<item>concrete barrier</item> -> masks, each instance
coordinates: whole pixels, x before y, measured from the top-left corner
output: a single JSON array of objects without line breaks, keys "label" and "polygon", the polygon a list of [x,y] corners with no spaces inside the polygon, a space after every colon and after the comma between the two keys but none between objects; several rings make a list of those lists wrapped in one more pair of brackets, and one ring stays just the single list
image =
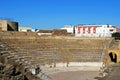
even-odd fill
[{"label": "concrete barrier", "polygon": [[[103,63],[104,62],[69,62],[68,64],[66,63],[60,62],[62,63],[56,63],[56,67],[80,67],[78,66],[82,67],[86,66],[90,67],[89,66],[91,67],[93,66],[97,67],[101,67]],[[53,63],[51,66],[53,67],[54,65]],[[50,66],[51,65],[49,65],[49,66]],[[47,67],[47,66],[46,65],[46,67]]]}]

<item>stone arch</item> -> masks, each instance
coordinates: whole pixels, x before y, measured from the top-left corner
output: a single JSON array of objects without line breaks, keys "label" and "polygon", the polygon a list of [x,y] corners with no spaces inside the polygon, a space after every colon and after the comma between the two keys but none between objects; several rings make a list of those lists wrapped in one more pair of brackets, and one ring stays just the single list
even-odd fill
[{"label": "stone arch", "polygon": [[110,51],[109,56],[112,62],[117,63],[117,55],[118,54],[111,52]]}]

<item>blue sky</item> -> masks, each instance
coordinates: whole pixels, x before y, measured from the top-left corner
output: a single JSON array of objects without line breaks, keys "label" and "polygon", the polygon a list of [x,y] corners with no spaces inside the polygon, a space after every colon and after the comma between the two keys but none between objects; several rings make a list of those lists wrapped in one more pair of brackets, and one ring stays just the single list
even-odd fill
[{"label": "blue sky", "polygon": [[111,24],[120,27],[120,0],[0,0],[0,18],[8,18],[18,22],[20,26],[26,26],[38,29],[54,29],[64,27],[62,26],[67,25],[71,24],[73,25],[82,24]]}]

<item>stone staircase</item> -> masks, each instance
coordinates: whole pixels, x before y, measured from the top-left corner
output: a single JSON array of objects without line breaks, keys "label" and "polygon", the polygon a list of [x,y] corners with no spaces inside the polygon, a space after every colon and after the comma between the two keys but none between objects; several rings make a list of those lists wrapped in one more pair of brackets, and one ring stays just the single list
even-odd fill
[{"label": "stone staircase", "polygon": [[[5,65],[2,64],[7,62],[11,64],[10,65],[14,65],[15,63],[19,64],[17,65],[17,67],[20,66],[21,62],[23,64],[25,68],[23,68],[19,70],[21,70],[23,71],[19,71],[25,73],[24,71],[25,69],[26,68],[33,69],[34,69],[36,65],[42,66],[46,66],[46,65],[50,68],[53,63],[55,68],[56,66],[56,64],[59,63],[66,63],[87,62],[102,62],[103,54],[104,49],[110,48],[109,47],[110,43],[113,42],[113,39],[109,38],[103,39],[105,38],[77,38],[73,37],[57,36],[58,37],[50,36],[38,36],[34,33],[28,33],[10,32],[0,32],[0,50],[2,55],[4,53],[0,59],[1,63],[0,62],[1,68]],[[26,72],[25,76],[30,79],[33,76],[30,76],[30,73],[27,73]],[[42,75],[45,77],[44,73],[41,72],[41,76]],[[4,46],[5,44],[7,46]],[[20,68],[17,68],[18,70]],[[9,66],[9,64],[7,65]],[[10,80],[9,78],[8,80]],[[15,80],[17,80],[16,78]],[[37,80],[36,78],[35,80]],[[4,42],[4,45],[3,44]]]},{"label": "stone staircase", "polygon": [[100,38],[83,38],[67,37],[69,38],[62,36],[64,37],[56,37],[38,36],[34,34],[26,33],[13,32],[5,33],[5,34],[1,32],[2,35],[4,35],[4,36],[0,36],[2,41],[6,42],[8,45],[10,47],[15,51],[17,52],[17,56],[21,58],[22,61],[26,61],[27,62],[31,64],[29,65],[34,65],[39,64],[41,65],[46,64],[50,64],[60,62],[100,62],[102,57],[102,53],[105,46],[108,47],[111,41],[111,39],[109,38],[104,39]]},{"label": "stone staircase", "polygon": [[10,45],[6,45],[8,44],[3,42],[4,41],[0,41],[0,80],[31,80],[35,79],[36,80],[40,80],[38,77],[32,74],[31,73],[28,69],[27,64],[23,61],[19,60],[22,58],[20,57],[18,57],[16,52],[12,49],[8,46]]}]

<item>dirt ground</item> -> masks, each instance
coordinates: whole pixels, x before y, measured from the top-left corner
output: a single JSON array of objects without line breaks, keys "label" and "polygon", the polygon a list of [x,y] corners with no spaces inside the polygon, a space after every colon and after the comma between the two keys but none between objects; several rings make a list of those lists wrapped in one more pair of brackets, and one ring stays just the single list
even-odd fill
[{"label": "dirt ground", "polygon": [[71,71],[67,72],[61,72],[48,75],[53,79],[51,80],[95,80],[97,79],[93,79],[97,76],[98,76],[99,72],[97,71]]}]

